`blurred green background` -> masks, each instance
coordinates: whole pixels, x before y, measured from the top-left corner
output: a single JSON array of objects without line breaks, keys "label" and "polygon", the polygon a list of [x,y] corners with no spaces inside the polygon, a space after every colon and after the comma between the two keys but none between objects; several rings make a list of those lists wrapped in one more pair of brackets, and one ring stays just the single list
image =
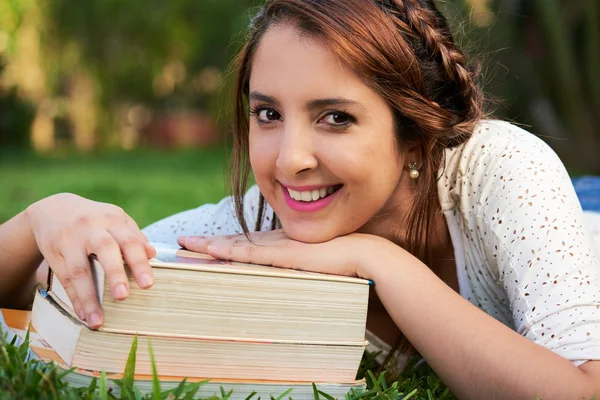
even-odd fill
[{"label": "blurred green background", "polygon": [[[219,200],[225,193],[227,138],[230,130],[231,75],[226,68],[242,42],[245,29],[260,0],[0,0],[0,223],[38,199],[64,190],[122,206],[142,226],[178,211]],[[447,0],[438,2],[452,24],[459,43],[483,63],[483,84],[494,103],[495,116],[518,123],[544,139],[557,151],[573,175],[600,173],[600,0]]]}]

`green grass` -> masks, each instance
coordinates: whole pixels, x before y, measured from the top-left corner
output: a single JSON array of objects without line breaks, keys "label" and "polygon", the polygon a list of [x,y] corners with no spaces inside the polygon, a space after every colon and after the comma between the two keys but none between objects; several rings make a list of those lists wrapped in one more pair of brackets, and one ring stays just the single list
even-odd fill
[{"label": "green grass", "polygon": [[41,198],[60,192],[71,192],[94,200],[112,203],[122,207],[141,227],[172,214],[210,202],[216,202],[225,196],[225,151],[222,147],[208,150],[167,152],[143,151],[105,153],[97,155],[65,155],[41,156],[30,153],[18,153],[0,152],[0,223],[4,222]]}]

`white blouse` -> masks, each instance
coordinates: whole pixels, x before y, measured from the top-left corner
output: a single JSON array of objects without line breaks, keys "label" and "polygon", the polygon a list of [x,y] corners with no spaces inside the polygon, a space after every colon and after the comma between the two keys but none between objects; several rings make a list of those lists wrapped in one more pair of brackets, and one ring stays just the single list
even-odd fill
[{"label": "white blouse", "polygon": [[[589,360],[600,360],[600,263],[596,253],[600,246],[600,214],[583,213],[565,167],[549,146],[533,135],[516,126],[500,121],[482,121],[468,141],[454,148],[446,150],[444,166],[441,170],[438,185],[439,198],[453,242],[460,293],[473,304],[530,340],[551,350],[578,365]],[[175,243],[179,235],[240,234],[241,229],[235,217],[232,198],[228,197],[216,204],[209,204],[168,217],[151,225],[143,230],[150,241]],[[254,185],[244,197],[246,219],[249,229],[253,229],[256,223],[259,191]],[[270,228],[274,212],[268,207],[261,229],[266,230]],[[368,350],[387,350],[387,346],[368,333],[367,337],[375,346]]]}]

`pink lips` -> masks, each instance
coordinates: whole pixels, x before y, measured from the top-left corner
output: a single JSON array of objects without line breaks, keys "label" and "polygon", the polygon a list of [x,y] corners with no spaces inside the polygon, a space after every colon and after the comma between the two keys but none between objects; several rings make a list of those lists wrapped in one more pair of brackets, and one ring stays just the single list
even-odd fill
[{"label": "pink lips", "polygon": [[[327,206],[333,199],[337,194],[339,190],[336,191],[330,195],[320,199],[313,201],[307,202],[294,200],[290,195],[287,188],[285,186],[281,185],[284,197],[287,204],[290,208],[296,211],[305,212],[312,212],[320,210]],[[311,187],[310,189],[304,187],[303,190],[308,190],[318,189],[318,187]],[[295,190],[302,191],[297,189],[290,187],[290,189]]]}]

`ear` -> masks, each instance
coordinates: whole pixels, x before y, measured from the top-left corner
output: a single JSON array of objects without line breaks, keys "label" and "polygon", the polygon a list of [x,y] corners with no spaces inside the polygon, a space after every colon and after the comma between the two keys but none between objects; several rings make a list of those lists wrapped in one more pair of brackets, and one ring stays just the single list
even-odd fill
[{"label": "ear", "polygon": [[410,171],[409,166],[412,162],[416,164],[416,168],[420,171],[422,167],[424,158],[423,153],[423,148],[421,144],[409,145],[405,152],[403,163],[403,169],[408,172]]}]

